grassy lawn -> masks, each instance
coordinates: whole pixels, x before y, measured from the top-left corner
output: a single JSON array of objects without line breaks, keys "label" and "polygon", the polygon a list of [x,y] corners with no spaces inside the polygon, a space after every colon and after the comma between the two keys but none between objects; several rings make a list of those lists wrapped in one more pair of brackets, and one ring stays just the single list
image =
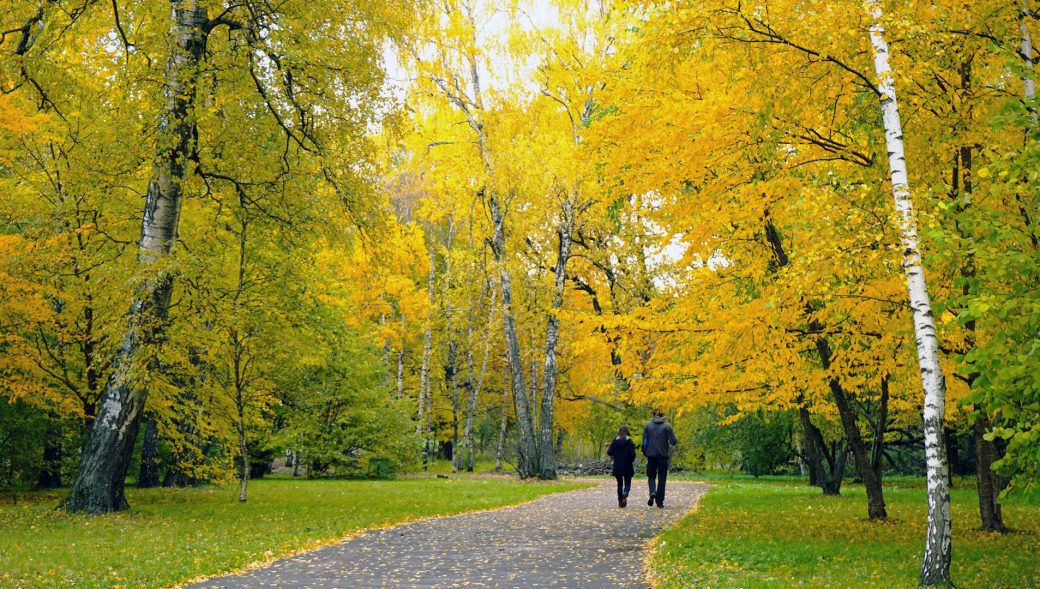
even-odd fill
[{"label": "grassy lawn", "polygon": [[61,496],[57,494],[35,494],[0,506],[0,587],[162,587],[203,575],[227,571],[262,560],[327,543],[362,528],[384,525],[422,517],[496,507],[531,499],[549,493],[582,487],[572,483],[519,483],[507,480],[448,480],[435,478],[392,481],[353,481],[255,480],[250,486],[250,502],[240,506],[234,488],[128,490],[131,512],[97,517],[65,514],[54,509]]},{"label": "grassy lawn", "polygon": [[[457,474],[462,476],[476,474],[496,474],[494,470],[495,462],[493,459],[482,459],[475,460],[473,473],[468,472],[464,469],[458,473],[452,473],[452,464],[450,460],[439,459],[430,462],[424,472],[421,468],[416,468],[412,474],[438,474],[453,475]],[[502,474],[510,475],[515,473],[515,469],[513,465],[504,463],[503,466]]]},{"label": "grassy lawn", "polygon": [[[652,564],[660,589],[699,587],[777,588],[784,587],[916,587],[924,541],[926,504],[923,480],[903,480],[886,485],[885,495],[890,521],[872,524],[866,520],[866,501],[863,487],[843,485],[841,497],[824,497],[817,490],[791,480],[723,479],[702,499],[698,510],[660,537]],[[1040,587],[1040,503],[1014,499],[1003,506],[1005,523],[1017,532],[1004,535],[979,532],[977,496],[966,482],[960,482],[952,493],[954,530],[952,576],[959,589]]]}]

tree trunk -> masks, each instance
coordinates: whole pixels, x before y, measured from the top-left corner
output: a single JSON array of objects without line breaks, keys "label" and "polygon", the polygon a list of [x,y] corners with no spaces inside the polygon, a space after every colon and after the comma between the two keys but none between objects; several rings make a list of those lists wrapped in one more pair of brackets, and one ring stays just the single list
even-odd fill
[{"label": "tree trunk", "polygon": [[62,484],[61,472],[62,454],[62,438],[60,424],[56,418],[47,429],[43,450],[43,465],[37,483],[38,488],[45,489],[51,489],[60,488]]},{"label": "tree trunk", "polygon": [[908,181],[901,125],[893,76],[889,63],[888,50],[881,22],[883,14],[880,0],[868,0],[866,5],[871,17],[870,36],[872,42],[886,141],[894,202],[899,215],[903,249],[903,268],[907,280],[909,300],[913,314],[919,365],[924,393],[924,431],[927,467],[928,505],[928,528],[920,581],[925,586],[950,583],[950,566],[952,551],[950,504],[950,490],[948,484],[948,465],[943,435],[943,424],[945,408],[945,383],[939,360],[938,341],[918,243],[916,221]]},{"label": "tree trunk", "polygon": [[155,415],[148,415],[146,419],[137,488],[150,488],[159,486],[160,482],[158,468],[158,430]]},{"label": "tree trunk", "polygon": [[[821,487],[825,495],[839,495],[845,464],[845,452],[844,445],[838,445],[832,452],[828,452],[822,433],[812,422],[804,398],[800,395],[797,401],[806,442],[806,456],[810,469],[810,481]],[[841,414],[843,427],[847,439],[856,446],[856,441],[850,439],[847,424],[850,418],[856,433],[860,450],[857,454],[857,464],[862,467],[861,459],[865,454],[858,428],[855,424],[855,417],[851,416],[844,390],[836,379],[832,378],[828,384]],[[787,267],[790,263],[780,233],[772,222],[768,208],[763,217],[765,236],[778,268]],[[828,370],[830,366],[830,347],[826,337],[820,336],[813,341],[820,355],[822,369]],[[822,333],[823,325],[813,317],[813,310],[809,302],[803,305],[803,314],[808,321],[810,333]],[[880,486],[868,486],[868,512],[872,514],[876,513],[877,499],[872,500],[873,494],[880,496]],[[883,500],[880,513],[884,513]]]},{"label": "tree trunk", "polygon": [[1028,23],[1031,13],[1028,0],[1021,0],[1021,7],[1019,13],[1019,28],[1021,37],[1020,54],[1025,66],[1026,73],[1023,77],[1023,96],[1027,104],[1027,108],[1030,114],[1030,122],[1035,129],[1038,123],[1038,115],[1034,103],[1036,92],[1036,82],[1033,76],[1034,61],[1034,50]]},{"label": "tree trunk", "polygon": [[539,425],[540,429],[540,460],[538,477],[547,481],[557,478],[556,470],[553,409],[556,393],[557,371],[557,351],[559,331],[559,323],[558,311],[562,308],[564,291],[566,280],[566,268],[569,261],[575,215],[575,204],[567,197],[563,202],[561,225],[557,228],[558,240],[558,252],[555,270],[553,296],[547,325],[545,350],[544,379]]},{"label": "tree trunk", "polygon": [[244,412],[241,404],[238,411],[239,421],[238,433],[241,458],[242,464],[239,476],[239,494],[238,501],[244,504],[247,500],[247,494],[250,471],[250,462],[244,423]]},{"label": "tree trunk", "polygon": [[[128,326],[115,357],[109,379],[102,392],[98,415],[81,453],[76,478],[61,507],[72,512],[102,513],[129,508],[124,492],[124,484],[148,390],[132,378],[132,369],[142,347],[148,348],[163,337],[173,286],[173,273],[161,272],[144,281],[138,288],[128,319]],[[154,173],[148,187],[139,243],[139,264],[154,269],[158,260],[169,253],[175,241],[183,196],[183,183],[187,175],[195,133],[193,112],[198,66],[205,47],[207,11],[198,0],[171,0],[173,15],[170,34],[172,48],[165,67],[164,111],[160,119]]]},{"label": "tree trunk", "polygon": [[484,381],[491,351],[491,335],[494,318],[495,304],[497,291],[493,288],[490,296],[486,336],[484,342],[484,352],[479,375],[474,374],[474,363],[472,353],[473,341],[471,325],[468,334],[469,345],[467,351],[467,359],[469,374],[469,397],[467,407],[464,434],[465,446],[468,456],[466,470],[470,472],[474,471],[475,445],[473,437],[473,429],[477,405]]},{"label": "tree trunk", "polygon": [[457,344],[454,340],[449,326],[448,358],[445,367],[445,377],[451,388],[452,420],[452,472],[458,472],[462,467],[462,454],[459,447],[459,429],[460,421],[459,417],[460,405],[459,391],[457,373]]},{"label": "tree trunk", "polygon": [[[845,437],[851,449],[868,497],[868,520],[887,519],[880,479],[877,478],[858,424],[847,393],[837,377],[831,377],[828,383],[839,414]],[[830,370],[832,352],[827,339],[821,336],[816,338],[815,342],[824,370]],[[818,331],[819,326],[814,326],[813,331]]]},{"label": "tree trunk", "polygon": [[522,479],[537,475],[539,466],[537,440],[534,430],[533,419],[524,380],[522,360],[514,318],[512,284],[511,276],[507,266],[504,220],[505,214],[496,198],[492,196],[488,200],[494,226],[492,245],[492,250],[499,269],[502,292],[504,330],[507,347],[507,357],[511,375],[510,381],[520,437],[518,464],[518,474]]},{"label": "tree trunk", "polygon": [[395,400],[398,401],[403,397],[404,377],[405,343],[404,344],[405,328],[405,316],[403,312],[401,314],[401,346],[398,352],[397,357],[396,394]]},{"label": "tree trunk", "polygon": [[985,435],[989,427],[989,422],[984,415],[977,415],[973,425],[974,441],[974,446],[977,468],[977,482],[982,530],[1003,532],[1007,530],[1003,524],[1001,507],[998,499],[1001,489],[999,478],[991,467],[997,458],[996,446],[993,442],[985,440]]},{"label": "tree trunk", "polygon": [[875,478],[880,482],[882,479],[882,459],[884,455],[884,437],[887,430],[888,418],[889,384],[889,379],[887,376],[882,379],[880,387],[881,389],[879,402],[877,419],[873,434],[873,440],[871,450],[871,467],[875,474]]},{"label": "tree trunk", "polygon": [[[983,530],[1005,532],[1001,508],[997,500],[1001,489],[1000,480],[991,467],[998,458],[996,445],[983,437],[991,426],[984,406],[977,404],[974,407],[973,439],[979,500],[981,526]],[[972,147],[966,145],[959,148],[954,169],[952,195],[957,212],[963,212],[972,203],[973,185],[973,168]],[[976,275],[974,253],[968,250],[964,257],[959,270],[961,277],[966,279],[961,292],[966,298],[973,295],[971,284]],[[969,352],[975,348],[976,338],[976,321],[972,319],[965,322],[965,348]],[[970,62],[966,61],[961,65],[961,87],[967,93],[971,88]],[[971,242],[972,238],[970,232],[964,230],[958,220],[957,229],[960,239]],[[963,378],[969,388],[973,388],[979,373],[972,373]]]},{"label": "tree trunk", "polygon": [[416,431],[422,438],[424,442],[422,459],[424,471],[428,468],[429,456],[428,429],[426,425],[429,421],[426,411],[430,394],[430,367],[432,351],[432,335],[435,294],[435,283],[436,273],[434,252],[431,246],[429,257],[428,297],[430,306],[424,338],[423,356],[420,377],[420,385]]},{"label": "tree trunk", "polygon": [[[496,457],[495,472],[501,472],[506,438],[508,429],[510,391],[510,387],[506,386],[503,390],[502,412],[500,420],[499,431],[496,446]],[[507,377],[511,376],[507,373]]]},{"label": "tree trunk", "polygon": [[810,483],[820,487],[824,495],[836,496],[840,494],[840,490],[845,462],[844,456],[845,452],[844,448],[839,444],[833,451],[828,451],[826,443],[820,430],[812,423],[810,414],[804,403],[804,399],[799,398],[799,415],[804,434],[806,454],[805,458],[810,470]]}]

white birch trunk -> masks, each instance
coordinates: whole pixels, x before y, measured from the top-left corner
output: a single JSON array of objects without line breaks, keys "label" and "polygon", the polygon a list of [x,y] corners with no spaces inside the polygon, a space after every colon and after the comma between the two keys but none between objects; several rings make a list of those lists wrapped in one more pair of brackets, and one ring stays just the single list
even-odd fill
[{"label": "white birch trunk", "polygon": [[420,385],[416,431],[423,439],[423,462],[424,468],[428,463],[429,455],[428,433],[426,425],[430,420],[426,413],[430,391],[430,365],[432,353],[432,331],[435,297],[435,282],[436,274],[434,253],[431,246],[429,255],[428,299],[430,307],[424,337],[424,343],[420,379]]},{"label": "white birch trunk", "polygon": [[943,426],[945,406],[945,383],[940,364],[938,342],[918,244],[916,222],[908,180],[902,131],[893,76],[889,61],[889,54],[881,22],[883,14],[880,0],[867,0],[866,6],[871,16],[870,38],[872,42],[886,141],[894,202],[899,218],[903,249],[903,265],[914,322],[919,365],[924,393],[924,427],[927,468],[928,510],[928,527],[920,581],[925,587],[950,582],[951,541],[950,493],[948,485],[948,469]]},{"label": "white birch trunk", "polygon": [[1035,64],[1033,46],[1028,21],[1030,17],[1029,0],[1021,0],[1021,7],[1019,17],[1019,26],[1021,37],[1020,53],[1024,63],[1026,73],[1023,77],[1023,95],[1030,113],[1030,124],[1035,128],[1038,123],[1038,117],[1035,106],[1033,103],[1036,95],[1036,82],[1034,78],[1034,68]]},{"label": "white birch trunk", "polygon": [[405,316],[403,312],[401,314],[401,343],[397,355],[396,393],[395,401],[399,401],[403,397],[404,377],[405,343],[406,326],[405,325]]},{"label": "white birch trunk", "polygon": [[[128,325],[113,363],[111,374],[102,392],[97,416],[82,450],[75,479],[62,507],[70,511],[101,513],[129,508],[124,492],[124,484],[147,396],[147,389],[133,378],[131,369],[140,350],[161,338],[166,324],[173,287],[173,273],[144,270],[153,274],[139,285],[128,318]],[[208,19],[206,7],[198,0],[171,0],[170,51],[165,65],[164,104],[159,124],[153,174],[148,186],[138,245],[138,262],[143,269],[154,269],[159,261],[170,253],[176,240],[183,197],[183,183],[189,173],[188,168],[195,132],[193,112],[199,63],[204,51]]]},{"label": "white birch trunk", "polygon": [[503,314],[503,323],[507,348],[507,355],[511,376],[511,387],[520,435],[518,471],[522,479],[537,474],[538,461],[537,457],[538,445],[534,429],[533,417],[531,408],[532,404],[528,397],[525,385],[523,364],[515,322],[512,299],[512,280],[507,266],[505,245],[504,212],[495,198],[488,199],[494,225],[494,236],[492,240],[492,248],[497,265],[498,263],[502,290]]},{"label": "white birch trunk", "polygon": [[540,428],[539,477],[543,479],[556,479],[556,472],[554,429],[554,403],[558,370],[557,363],[557,350],[560,324],[558,313],[562,307],[566,280],[566,269],[570,256],[575,215],[575,204],[567,197],[562,206],[563,219],[557,230],[558,236],[558,255],[555,270],[553,295],[546,333],[543,392],[539,422]]},{"label": "white birch trunk", "polygon": [[239,418],[238,431],[240,451],[242,462],[239,485],[239,494],[238,501],[244,504],[247,500],[247,494],[249,478],[249,456],[244,424],[244,410],[240,398],[239,407]]}]

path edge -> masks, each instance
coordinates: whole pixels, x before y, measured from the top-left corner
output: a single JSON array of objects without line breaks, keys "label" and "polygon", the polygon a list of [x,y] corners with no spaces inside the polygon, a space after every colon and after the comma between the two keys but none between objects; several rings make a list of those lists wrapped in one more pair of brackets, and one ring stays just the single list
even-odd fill
[{"label": "path edge", "polygon": [[644,544],[644,553],[642,565],[643,573],[643,579],[649,589],[656,589],[659,585],[660,580],[655,574],[651,565],[654,558],[659,548],[659,542],[660,536],[676,527],[699,510],[701,505],[701,500],[713,489],[718,486],[704,481],[687,481],[691,483],[703,486],[703,492],[698,495],[696,500],[692,506],[685,512],[671,525],[666,528],[659,534],[647,540]]}]

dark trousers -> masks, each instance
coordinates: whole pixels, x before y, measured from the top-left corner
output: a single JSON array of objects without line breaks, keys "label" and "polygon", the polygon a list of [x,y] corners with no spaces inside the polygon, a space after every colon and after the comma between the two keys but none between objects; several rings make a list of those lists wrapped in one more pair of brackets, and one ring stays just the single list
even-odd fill
[{"label": "dark trousers", "polygon": [[615,475],[617,483],[618,495],[619,498],[628,496],[630,491],[631,485],[632,475]]},{"label": "dark trousers", "polygon": [[656,505],[662,505],[665,497],[666,483],[669,464],[669,457],[647,457],[647,472],[650,494],[655,496]]}]

